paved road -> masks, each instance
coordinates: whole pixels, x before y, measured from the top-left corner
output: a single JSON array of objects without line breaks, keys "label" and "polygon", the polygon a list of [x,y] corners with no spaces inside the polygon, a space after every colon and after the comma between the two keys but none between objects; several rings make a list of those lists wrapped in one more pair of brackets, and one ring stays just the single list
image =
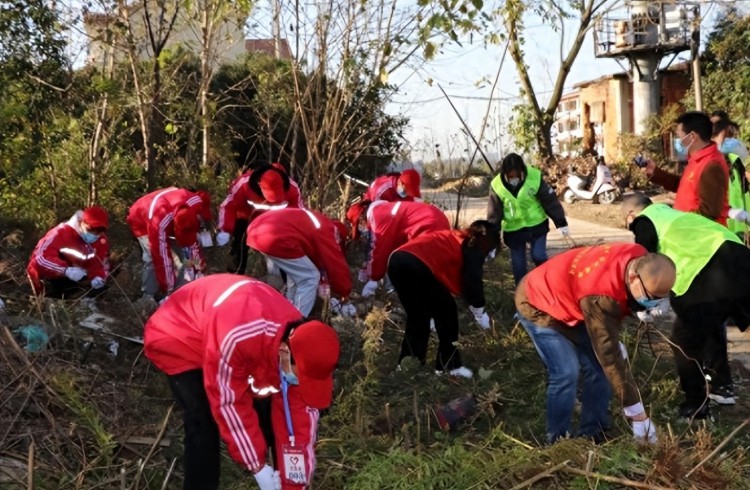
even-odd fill
[{"label": "paved road", "polygon": [[[606,226],[569,217],[568,221],[572,239],[579,245],[591,245],[597,243],[620,241],[633,241],[632,234],[624,229]],[[744,333],[733,327],[728,327],[728,337],[730,358],[738,361],[750,372],[750,329]],[[463,198],[461,202],[461,209],[459,213],[459,226],[465,226],[475,220],[486,218],[487,198]],[[452,224],[456,215],[457,197],[455,193],[440,192],[425,190],[423,192],[425,199],[444,209]],[[548,236],[548,244],[549,254],[554,255],[569,248],[551,224],[551,230]]]}]

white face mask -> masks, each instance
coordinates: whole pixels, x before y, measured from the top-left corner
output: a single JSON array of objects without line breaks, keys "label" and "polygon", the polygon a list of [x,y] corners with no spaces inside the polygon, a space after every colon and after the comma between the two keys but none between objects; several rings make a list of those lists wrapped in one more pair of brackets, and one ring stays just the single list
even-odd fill
[{"label": "white face mask", "polygon": [[510,186],[515,188],[516,187],[520,184],[521,180],[520,178],[516,177],[515,178],[511,178],[507,179],[507,181]]},{"label": "white face mask", "polygon": [[397,194],[402,198],[408,197],[407,196],[407,194],[404,188],[397,188]]}]

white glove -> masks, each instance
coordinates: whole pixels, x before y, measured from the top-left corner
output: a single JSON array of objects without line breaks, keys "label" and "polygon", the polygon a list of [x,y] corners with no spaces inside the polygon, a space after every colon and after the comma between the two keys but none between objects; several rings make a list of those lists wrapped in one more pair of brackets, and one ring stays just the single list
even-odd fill
[{"label": "white glove", "polygon": [[650,444],[656,444],[657,440],[656,428],[654,423],[648,418],[641,421],[632,421],[632,425],[633,435],[636,440],[640,442],[644,442]]},{"label": "white glove", "polygon": [[648,323],[652,323],[654,322],[654,318],[650,313],[649,315],[649,310],[645,310],[647,311],[640,311],[636,312],[636,316],[638,317],[641,322]]},{"label": "white glove", "polygon": [[566,226],[558,228],[558,232],[560,233],[562,237],[570,237],[570,233],[569,228],[568,226]]},{"label": "white glove", "polygon": [[378,283],[377,281],[369,280],[365,285],[361,293],[363,297],[369,297],[374,296],[376,292],[378,287]]},{"label": "white glove", "polygon": [[216,236],[216,242],[218,246],[225,246],[230,240],[230,234],[226,232],[222,231],[223,232],[219,232]]},{"label": "white glove", "polygon": [[206,230],[202,230],[198,235],[198,241],[202,247],[207,248],[213,246],[213,242],[211,232]]},{"label": "white glove", "polygon": [[75,282],[79,281],[86,277],[87,273],[83,268],[77,267],[67,267],[64,273],[67,278]]},{"label": "white glove", "polygon": [[646,310],[647,314],[654,318],[661,317],[669,315],[671,309],[670,298],[665,298],[660,301],[659,305]]},{"label": "white glove", "polygon": [[484,307],[474,308],[476,307],[468,306],[473,315],[476,321],[482,329],[490,329],[490,319],[487,313],[485,312]]},{"label": "white glove", "polygon": [[357,313],[356,307],[349,302],[343,303],[335,298],[330,298],[330,308],[333,313],[338,315],[350,317],[355,317]]},{"label": "white glove", "polygon": [[358,272],[358,281],[363,283],[368,281],[369,279],[369,275],[366,268],[360,268]]},{"label": "white glove", "polygon": [[93,289],[100,289],[104,287],[106,283],[105,279],[101,277],[96,277],[91,280],[91,285]]},{"label": "white glove", "polygon": [[279,473],[274,471],[272,467],[266,464],[261,470],[254,474],[256,480],[260,489],[261,490],[280,490],[281,486],[281,482]]},{"label": "white glove", "polygon": [[728,213],[729,218],[739,221],[750,223],[750,216],[747,211],[743,209],[731,208]]}]

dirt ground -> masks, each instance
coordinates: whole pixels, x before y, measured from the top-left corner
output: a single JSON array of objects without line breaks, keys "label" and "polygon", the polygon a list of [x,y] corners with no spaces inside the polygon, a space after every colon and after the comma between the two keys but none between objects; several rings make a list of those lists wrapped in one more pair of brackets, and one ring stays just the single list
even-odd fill
[{"label": "dirt ground", "polygon": [[[567,215],[575,218],[613,227],[620,228],[624,226],[623,220],[621,213],[622,195],[613,203],[608,205],[604,204],[595,204],[588,201],[578,201],[572,204],[569,204],[561,201]],[[650,195],[651,199],[655,202],[671,203],[674,197],[674,193],[662,193]]]}]

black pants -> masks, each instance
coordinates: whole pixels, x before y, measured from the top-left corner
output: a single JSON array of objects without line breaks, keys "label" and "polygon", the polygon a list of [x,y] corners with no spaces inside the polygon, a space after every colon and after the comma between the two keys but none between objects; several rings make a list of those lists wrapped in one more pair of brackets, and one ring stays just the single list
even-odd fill
[{"label": "black pants", "polygon": [[689,403],[700,405],[706,398],[706,382],[701,369],[704,365],[712,378],[712,383],[716,386],[732,384],[728,360],[725,325],[728,318],[733,317],[742,331],[750,325],[750,249],[733,242],[725,242],[696,277],[687,292],[681,296],[672,299],[672,306],[678,317],[673,326],[672,341],[677,345],[672,347],[682,388]]},{"label": "black pants", "polygon": [[[184,431],[184,453],[183,457],[184,473],[183,490],[218,490],[220,473],[220,438],[219,429],[211,412],[210,406],[204,387],[202,370],[191,370],[179,374],[168,376],[169,384],[177,406],[183,411]],[[273,447],[273,434],[270,417],[270,398],[255,399],[254,404],[264,436],[269,447]]]},{"label": "black pants", "polygon": [[88,297],[96,297],[102,294],[108,288],[92,289],[87,281],[82,283],[73,281],[64,276],[59,278],[49,279],[44,279],[44,293],[46,297],[61,299],[71,299],[78,298],[83,296]]},{"label": "black pants", "polygon": [[430,319],[434,319],[436,332],[439,340],[438,352],[435,364],[435,370],[450,370],[462,366],[460,355],[454,344],[458,339],[458,318],[456,302],[447,288],[436,279],[430,269],[414,255],[406,252],[394,252],[390,257],[388,265],[388,275],[406,312],[406,327],[399,358],[399,364],[406,356],[413,356],[425,364],[430,332]]},{"label": "black pants", "polygon": [[248,260],[249,248],[246,243],[246,236],[249,223],[248,219],[237,219],[235,223],[232,242],[230,251],[232,259],[232,261],[227,270],[229,273],[245,274]]}]

